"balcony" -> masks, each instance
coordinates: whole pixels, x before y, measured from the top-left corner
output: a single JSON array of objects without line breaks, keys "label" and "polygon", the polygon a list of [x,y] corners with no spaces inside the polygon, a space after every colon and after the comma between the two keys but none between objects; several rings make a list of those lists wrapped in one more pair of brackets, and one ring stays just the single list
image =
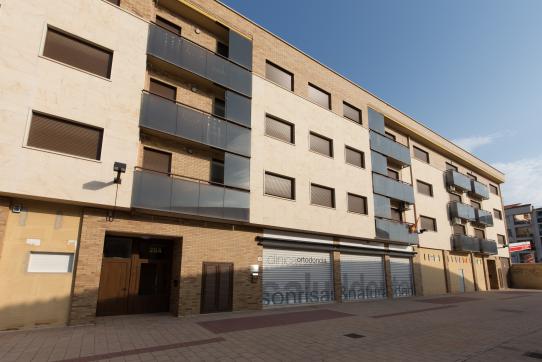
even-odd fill
[{"label": "balcony", "polygon": [[480,242],[478,238],[473,237],[461,234],[453,234],[453,250],[463,252],[480,252]]},{"label": "balcony", "polygon": [[493,215],[489,212],[485,210],[479,209],[475,209],[476,219],[476,223],[486,226],[493,226]]},{"label": "balcony", "polygon": [[375,151],[388,157],[398,162],[404,166],[409,166],[411,163],[410,152],[408,148],[401,144],[396,142],[391,139],[373,131],[370,131],[370,148]]},{"label": "balcony", "polygon": [[494,255],[498,254],[498,247],[496,241],[492,240],[481,239],[479,240],[480,244],[480,249],[481,253],[489,255]]},{"label": "balcony", "polygon": [[368,108],[368,123],[369,129],[377,132],[383,135],[385,132],[385,123],[384,116],[380,113],[370,108]]},{"label": "balcony", "polygon": [[374,193],[381,195],[386,196],[393,199],[405,202],[409,204],[414,204],[414,194],[412,185],[404,182],[400,181],[375,173],[373,173],[373,189]]},{"label": "balcony", "polygon": [[375,218],[376,234],[376,238],[382,239],[409,244],[409,245],[414,244],[414,245],[418,244],[418,234],[409,232],[409,224],[398,222],[392,220],[377,218]]},{"label": "balcony", "polygon": [[452,188],[461,192],[467,192],[471,191],[471,179],[464,175],[454,170],[447,170],[445,174],[446,183],[447,187]]},{"label": "balcony", "polygon": [[139,123],[141,127],[153,130],[201,143],[227,151],[245,156],[250,157],[250,129],[246,128],[225,120],[195,109],[149,93],[144,93],[142,97],[142,104]]},{"label": "balcony", "polygon": [[489,191],[487,186],[475,180],[471,180],[471,188],[469,194],[469,195],[482,199],[489,199]]},{"label": "balcony", "polygon": [[453,218],[459,218],[463,220],[472,221],[476,221],[476,215],[474,207],[460,202],[455,201],[450,203],[450,216],[453,220]]},{"label": "balcony", "polygon": [[[150,24],[147,48],[148,54],[205,78],[226,88],[231,89],[244,95],[250,97],[252,88],[252,75],[250,71],[227,58],[225,58],[186,39],[170,32],[154,24]],[[242,46],[240,38],[235,43],[234,49]],[[246,58],[246,55],[240,55],[240,58]],[[249,50],[244,50],[245,54]],[[241,54],[241,50],[237,53]]]},{"label": "balcony", "polygon": [[134,181],[132,197],[132,207],[160,211],[234,220],[249,221],[249,192],[203,181],[149,171],[138,169],[134,173]]}]

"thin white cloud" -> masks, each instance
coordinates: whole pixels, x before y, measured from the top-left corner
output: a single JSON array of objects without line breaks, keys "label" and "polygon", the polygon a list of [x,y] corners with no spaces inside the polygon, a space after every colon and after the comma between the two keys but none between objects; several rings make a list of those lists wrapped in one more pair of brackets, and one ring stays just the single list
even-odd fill
[{"label": "thin white cloud", "polygon": [[482,136],[476,136],[461,138],[451,141],[454,143],[469,152],[471,152],[480,147],[486,145],[490,144],[495,141],[496,137],[497,138],[501,136],[497,134]]},{"label": "thin white cloud", "polygon": [[536,158],[527,158],[505,163],[496,163],[492,165],[506,174],[506,180],[502,189],[502,193],[505,204],[520,203],[530,203],[538,207],[542,207],[542,157]]}]

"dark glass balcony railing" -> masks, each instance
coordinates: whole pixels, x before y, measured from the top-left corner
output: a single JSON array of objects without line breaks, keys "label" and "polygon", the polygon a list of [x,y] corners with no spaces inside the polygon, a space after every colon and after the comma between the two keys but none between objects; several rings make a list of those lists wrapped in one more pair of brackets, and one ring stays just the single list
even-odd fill
[{"label": "dark glass balcony railing", "polygon": [[379,174],[373,173],[373,189],[374,193],[385,196],[389,197],[396,200],[403,201],[410,204],[414,204],[414,194],[412,185],[407,183],[402,182]]},{"label": "dark glass balcony railing", "polygon": [[454,251],[471,252],[480,252],[480,242],[478,238],[473,237],[461,234],[453,234],[453,247]]},{"label": "dark glass balcony railing", "polygon": [[387,240],[409,244],[418,244],[418,233],[411,233],[409,230],[409,224],[399,222],[387,219],[375,218],[376,236],[377,238]]},{"label": "dark glass balcony railing", "polygon": [[454,170],[447,170],[445,175],[446,181],[446,185],[449,187],[454,188],[462,192],[467,192],[471,190],[471,179],[464,175]]},{"label": "dark glass balcony railing", "polygon": [[[147,48],[148,54],[177,66],[244,95],[250,97],[252,89],[252,75],[250,71],[231,61],[182,37],[168,31],[154,24],[150,24]],[[246,55],[240,55],[239,62],[245,62],[241,58],[246,59]]]},{"label": "dark glass balcony railing", "polygon": [[172,101],[159,96],[147,93],[143,93],[140,117],[140,126],[201,143],[235,153],[250,157],[250,129],[241,126],[192,108]]},{"label": "dark glass balcony railing", "polygon": [[134,180],[132,196],[132,207],[139,208],[217,218],[245,221],[249,221],[249,211],[250,195],[248,191],[241,190],[194,179],[176,176],[140,169],[136,169],[134,173]]},{"label": "dark glass balcony railing", "polygon": [[377,132],[383,135],[385,134],[385,123],[384,116],[380,113],[370,108],[368,108],[368,123],[369,129]]},{"label": "dark glass balcony railing", "polygon": [[475,209],[476,218],[476,222],[485,226],[493,226],[493,215],[488,211],[480,209]]},{"label": "dark glass balcony railing", "polygon": [[387,175],[388,166],[387,159],[385,156],[379,153],[372,151],[371,152],[371,163],[372,171],[383,175]]},{"label": "dark glass balcony railing", "polygon": [[404,165],[410,166],[411,162],[410,153],[409,149],[405,146],[387,137],[373,131],[370,131],[370,148],[375,151],[380,153]]},{"label": "dark glass balcony railing", "polygon": [[498,254],[498,247],[496,241],[492,240],[480,239],[480,251],[485,254],[491,255],[495,255]]},{"label": "dark glass balcony railing", "polygon": [[487,186],[475,180],[471,180],[471,188],[469,194],[478,198],[485,199],[489,199],[489,191]]},{"label": "dark glass balcony railing", "polygon": [[469,221],[476,221],[476,215],[474,207],[470,205],[465,204],[455,201],[450,203],[450,214],[451,218],[458,218]]}]

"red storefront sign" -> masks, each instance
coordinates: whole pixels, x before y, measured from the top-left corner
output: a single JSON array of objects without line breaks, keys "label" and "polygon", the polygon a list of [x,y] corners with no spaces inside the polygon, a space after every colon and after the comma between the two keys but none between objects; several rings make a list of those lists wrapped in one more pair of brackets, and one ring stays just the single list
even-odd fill
[{"label": "red storefront sign", "polygon": [[520,242],[518,243],[514,243],[509,245],[509,251],[512,252],[516,252],[526,250],[530,250],[531,248],[531,243],[529,242]]}]

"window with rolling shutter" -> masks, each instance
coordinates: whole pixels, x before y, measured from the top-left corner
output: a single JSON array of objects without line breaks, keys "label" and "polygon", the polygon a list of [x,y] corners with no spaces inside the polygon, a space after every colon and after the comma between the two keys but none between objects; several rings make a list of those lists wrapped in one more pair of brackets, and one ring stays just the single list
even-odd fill
[{"label": "window with rolling shutter", "polygon": [[506,244],[506,239],[504,235],[498,234],[497,236],[497,240],[499,244],[504,245]]},{"label": "window with rolling shutter", "polygon": [[43,56],[50,58],[105,78],[110,78],[113,52],[95,45],[88,42],[67,34],[55,29],[48,28],[43,52]]},{"label": "window with rolling shutter", "polygon": [[415,146],[413,146],[413,153],[415,158],[424,162],[429,163],[430,163],[429,154],[429,153]]},{"label": "window with rolling shutter", "polygon": [[493,213],[495,218],[501,220],[502,220],[502,213],[501,211],[497,209],[493,209]]},{"label": "window with rolling shutter", "polygon": [[334,189],[319,185],[311,184],[311,204],[316,205],[329,207],[334,208],[335,204]]},{"label": "window with rolling shutter", "polygon": [[450,201],[455,202],[453,201],[459,202],[463,201],[462,200],[461,196],[453,193],[449,193]]},{"label": "window with rolling shutter", "polygon": [[489,185],[490,192],[496,195],[499,195],[499,190],[497,186],[490,184]]},{"label": "window with rolling shutter", "polygon": [[102,129],[84,125],[50,116],[42,114],[33,113],[27,141],[28,146],[67,154],[96,160],[100,160],[103,133]]},{"label": "window with rolling shutter", "polygon": [[474,232],[474,236],[477,238],[481,239],[485,239],[485,231],[481,229],[476,229],[475,227]]},{"label": "window with rolling shutter", "polygon": [[460,224],[454,224],[453,226],[453,230],[454,234],[466,235],[466,229],[464,225]]},{"label": "window with rolling shutter", "polygon": [[333,144],[332,140],[322,136],[316,134],[311,132],[310,135],[310,150],[333,158]]},{"label": "window with rolling shutter", "polygon": [[433,189],[431,184],[423,182],[424,181],[417,180],[417,189],[419,193],[429,196],[433,197]]},{"label": "window with rolling shutter", "polygon": [[295,180],[292,178],[268,172],[265,172],[265,194],[295,200]]},{"label": "window with rolling shutter", "polygon": [[308,96],[309,100],[327,109],[331,109],[331,94],[310,83],[308,85]]},{"label": "window with rolling shutter", "polygon": [[150,79],[149,88],[149,92],[171,100],[176,102],[176,91],[177,91],[176,87],[167,84],[152,78]]},{"label": "window with rolling shutter", "polygon": [[349,193],[347,194],[348,202],[348,211],[351,212],[362,214],[367,214],[367,198],[365,197]]},{"label": "window with rolling shutter", "polygon": [[276,138],[284,141],[290,143],[295,144],[294,125],[285,121],[276,118],[266,114],[265,135]]},{"label": "window with rolling shutter", "polygon": [[181,35],[181,27],[165,19],[158,16],[157,15],[155,22],[155,24],[175,34],[180,35]]},{"label": "window with rolling shutter", "polygon": [[420,216],[420,225],[421,229],[425,229],[427,231],[437,231],[436,219],[425,216]]},{"label": "window with rolling shutter", "polygon": [[164,173],[170,173],[171,165],[171,153],[156,150],[148,148],[144,148],[143,159],[143,169]]},{"label": "window with rolling shutter", "polygon": [[345,146],[345,160],[348,164],[363,168],[365,168],[364,157],[364,153],[351,147],[347,146]]},{"label": "window with rolling shutter", "polygon": [[361,116],[361,110],[351,105],[346,102],[343,102],[343,116],[355,122],[360,124],[362,123]]},{"label": "window with rolling shutter", "polygon": [[293,91],[294,86],[293,79],[293,74],[278,66],[266,60],[266,78],[271,81],[282,87],[291,91]]}]

